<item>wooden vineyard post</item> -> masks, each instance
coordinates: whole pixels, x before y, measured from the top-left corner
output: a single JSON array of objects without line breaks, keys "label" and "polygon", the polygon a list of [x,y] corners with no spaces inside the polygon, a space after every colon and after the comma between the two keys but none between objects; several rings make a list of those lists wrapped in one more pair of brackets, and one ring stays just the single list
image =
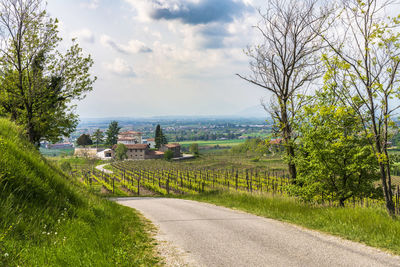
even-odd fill
[{"label": "wooden vineyard post", "polygon": [[400,188],[398,184],[397,188],[396,199],[396,205],[397,209],[396,209],[398,214],[400,214]]},{"label": "wooden vineyard post", "polygon": [[181,171],[180,176],[181,188],[183,188],[183,174]]},{"label": "wooden vineyard post", "polygon": [[113,190],[113,195],[115,191],[115,184],[114,180],[115,182],[115,178],[114,176],[112,180]]},{"label": "wooden vineyard post", "polygon": [[139,197],[140,194],[140,186],[141,174],[139,171],[138,175],[137,184],[137,193]]},{"label": "wooden vineyard post", "polygon": [[166,186],[167,192],[168,196],[169,194],[169,189],[170,177],[170,173],[168,173]]},{"label": "wooden vineyard post", "polygon": [[253,174],[253,170],[251,170],[250,177],[250,191],[252,194],[252,186]]},{"label": "wooden vineyard post", "polygon": [[203,180],[202,185],[202,191],[204,194],[204,189],[205,183]]},{"label": "wooden vineyard post", "polygon": [[247,191],[249,191],[249,182],[248,171],[246,168],[246,177]]},{"label": "wooden vineyard post", "polygon": [[235,186],[237,192],[238,190],[238,170],[236,170],[235,181]]}]

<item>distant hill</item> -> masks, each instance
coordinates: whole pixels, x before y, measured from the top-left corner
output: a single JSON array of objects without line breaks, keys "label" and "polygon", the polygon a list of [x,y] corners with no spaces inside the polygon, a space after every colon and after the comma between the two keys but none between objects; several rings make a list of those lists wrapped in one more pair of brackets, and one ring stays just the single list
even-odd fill
[{"label": "distant hill", "polygon": [[261,105],[256,105],[258,106],[254,106],[243,109],[236,113],[234,116],[246,118],[262,118],[266,119],[270,116],[269,115],[264,109]]}]

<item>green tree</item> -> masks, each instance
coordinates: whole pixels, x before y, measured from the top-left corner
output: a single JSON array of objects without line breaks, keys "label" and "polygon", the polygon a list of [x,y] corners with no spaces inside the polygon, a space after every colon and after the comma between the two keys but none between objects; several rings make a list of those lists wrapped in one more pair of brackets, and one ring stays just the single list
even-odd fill
[{"label": "green tree", "polygon": [[314,105],[316,106],[306,107],[302,122],[297,130],[300,134],[298,152],[296,158],[296,162],[298,169],[298,184],[291,186],[292,191],[304,198],[309,200],[322,194],[326,196],[333,196],[333,200],[339,202],[340,206],[344,206],[344,202],[351,197],[369,196],[373,189],[373,181],[377,179],[377,174],[376,161],[368,140],[365,136],[361,134],[363,130],[360,120],[353,109],[349,107],[330,105]]},{"label": "green tree", "polygon": [[92,145],[93,143],[93,142],[90,137],[90,135],[86,134],[82,134],[77,140],[77,144],[84,147],[88,145]]},{"label": "green tree", "polygon": [[118,144],[116,149],[115,152],[116,153],[116,157],[118,160],[122,160],[127,159],[127,153],[128,149],[127,149],[126,145],[122,144]]},{"label": "green tree", "polygon": [[160,134],[161,138],[160,136],[161,142],[162,145],[168,144],[168,141],[161,128],[160,130]]},{"label": "green tree", "polygon": [[155,135],[155,147],[158,149],[160,149],[161,145],[161,128],[159,124],[156,126]]},{"label": "green tree", "polygon": [[100,129],[97,129],[93,134],[92,136],[95,143],[96,143],[96,147],[98,147],[99,143],[103,142],[104,134]]},{"label": "green tree", "polygon": [[106,144],[109,145],[113,145],[117,144],[118,136],[119,132],[121,128],[119,126],[117,121],[112,121],[109,125],[109,127],[107,131],[106,132]]},{"label": "green tree", "polygon": [[156,128],[155,135],[155,147],[158,149],[163,145],[168,143],[166,136],[164,135],[160,125],[158,124]]},{"label": "green tree", "polygon": [[390,9],[394,10],[397,6],[391,1],[365,0],[341,0],[342,4],[334,27],[342,29],[349,29],[339,35],[335,33],[322,36],[332,53],[325,56],[325,60],[329,68],[327,74],[338,89],[334,91],[342,103],[353,108],[358,116],[366,137],[368,137],[373,151],[376,158],[381,180],[382,189],[384,196],[388,213],[394,215],[395,211],[390,170],[390,156],[388,152],[388,140],[390,140],[390,131],[395,125],[392,118],[399,106],[395,99],[400,97],[400,36],[397,30],[400,25],[399,17],[390,18],[383,12]]},{"label": "green tree", "polygon": [[164,159],[169,161],[170,160],[172,159],[174,155],[173,151],[169,150],[168,150],[164,152]]},{"label": "green tree", "polygon": [[0,113],[8,116],[18,124],[23,125],[30,141],[38,146],[42,139],[55,142],[62,136],[69,136],[74,130],[77,124],[77,117],[74,113],[74,105],[70,105],[72,101],[84,99],[86,93],[93,89],[93,84],[96,78],[92,78],[89,71],[94,62],[90,56],[83,56],[82,50],[74,40],[72,46],[64,53],[57,50],[62,39],[58,35],[58,21],[48,16],[45,9],[45,4],[40,0],[0,0],[0,28],[2,45],[0,49],[1,58],[0,65],[1,72],[0,81]]},{"label": "green tree", "polygon": [[196,155],[194,156],[199,156],[199,147],[197,143],[192,143],[190,146],[189,150],[191,154]]}]

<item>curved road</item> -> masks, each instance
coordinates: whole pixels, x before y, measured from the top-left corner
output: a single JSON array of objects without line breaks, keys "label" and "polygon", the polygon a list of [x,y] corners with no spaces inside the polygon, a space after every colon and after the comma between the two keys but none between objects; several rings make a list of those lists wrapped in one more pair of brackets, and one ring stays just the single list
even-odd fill
[{"label": "curved road", "polygon": [[188,253],[198,266],[400,266],[400,257],[390,255],[373,248],[357,243],[343,240],[339,238],[304,229],[285,223],[213,205],[186,200],[155,198],[132,198],[128,199],[117,199],[118,203],[138,210],[160,228],[161,236]]}]

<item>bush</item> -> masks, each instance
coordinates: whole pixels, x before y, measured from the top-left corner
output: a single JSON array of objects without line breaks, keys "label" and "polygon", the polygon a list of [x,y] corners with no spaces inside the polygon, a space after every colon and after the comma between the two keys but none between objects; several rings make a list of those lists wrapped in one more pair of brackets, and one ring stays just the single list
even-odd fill
[{"label": "bush", "polygon": [[66,161],[65,161],[61,163],[60,167],[63,171],[67,173],[70,172],[71,172],[72,168],[70,163]]},{"label": "bush", "polygon": [[169,150],[167,150],[164,154],[164,159],[166,160],[170,160],[172,159],[174,154],[173,151]]}]

